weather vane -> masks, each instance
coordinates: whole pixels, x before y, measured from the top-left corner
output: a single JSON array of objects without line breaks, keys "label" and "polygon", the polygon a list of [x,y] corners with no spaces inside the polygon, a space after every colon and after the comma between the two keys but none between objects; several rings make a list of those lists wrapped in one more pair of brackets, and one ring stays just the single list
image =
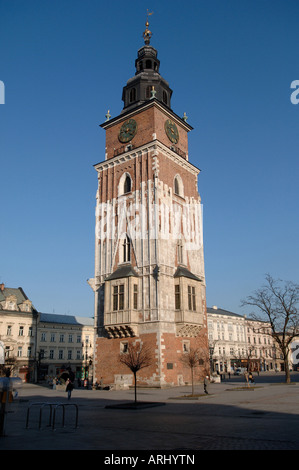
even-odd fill
[{"label": "weather vane", "polygon": [[147,46],[150,42],[150,41],[152,34],[150,30],[148,28],[149,24],[148,17],[152,15],[153,13],[154,12],[149,12],[148,8],[147,11],[147,15],[146,22],[145,24],[146,28],[143,34],[144,41]]}]

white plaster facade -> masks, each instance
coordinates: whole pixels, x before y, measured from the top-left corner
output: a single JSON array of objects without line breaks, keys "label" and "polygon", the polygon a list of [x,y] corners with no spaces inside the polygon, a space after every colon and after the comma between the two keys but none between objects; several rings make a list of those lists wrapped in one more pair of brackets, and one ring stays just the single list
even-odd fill
[{"label": "white plaster facade", "polygon": [[257,371],[282,370],[283,364],[281,354],[277,346],[270,333],[270,329],[267,323],[252,320],[244,315],[240,315],[214,306],[207,309],[208,323],[208,331],[210,352],[211,368],[215,371],[222,373],[234,372],[239,367]]}]

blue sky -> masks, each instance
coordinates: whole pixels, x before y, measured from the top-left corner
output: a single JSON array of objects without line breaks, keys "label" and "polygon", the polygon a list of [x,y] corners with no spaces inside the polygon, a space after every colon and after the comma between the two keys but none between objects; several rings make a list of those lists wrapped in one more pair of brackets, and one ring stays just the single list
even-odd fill
[{"label": "blue sky", "polygon": [[248,313],[240,307],[240,301],[263,283],[266,272],[277,278],[299,282],[298,243],[299,238],[298,195],[299,106],[291,103],[291,82],[299,79],[298,42],[299,3],[295,0],[224,0],[158,1],[104,2],[97,0],[0,0],[0,40],[1,48],[0,79],[5,85],[5,104],[0,106],[0,172],[1,230],[0,281],[11,287],[21,286],[41,312],[93,316],[93,293],[86,280],[94,275],[94,218],[97,177],[93,165],[104,160],[105,135],[100,126],[108,109],[114,118],[122,109],[122,88],[135,73],[134,62],[141,45],[147,8],[155,13],[150,17],[150,28],[153,33],[151,44],[157,48],[161,74],[173,88],[172,110],[179,115],[185,113],[194,129],[189,135],[189,160],[200,169],[199,188],[203,204],[205,260],[208,306],[214,305],[238,313]]}]

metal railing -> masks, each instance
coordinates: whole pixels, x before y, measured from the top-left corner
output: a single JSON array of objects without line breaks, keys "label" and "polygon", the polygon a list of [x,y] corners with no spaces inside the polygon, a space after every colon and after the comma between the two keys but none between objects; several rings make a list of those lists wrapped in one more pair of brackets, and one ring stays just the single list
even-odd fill
[{"label": "metal railing", "polygon": [[62,427],[65,427],[65,407],[75,407],[76,414],[75,415],[75,428],[79,427],[78,426],[78,406],[73,403],[62,403],[40,402],[32,403],[28,406],[26,420],[26,429],[29,429],[29,424],[30,414],[32,407],[36,406],[40,406],[39,413],[39,422],[38,426],[40,430],[42,426],[42,418],[43,412],[45,408],[49,407],[49,416],[48,427],[52,427],[52,431],[56,429],[56,413],[57,409],[62,408]]}]

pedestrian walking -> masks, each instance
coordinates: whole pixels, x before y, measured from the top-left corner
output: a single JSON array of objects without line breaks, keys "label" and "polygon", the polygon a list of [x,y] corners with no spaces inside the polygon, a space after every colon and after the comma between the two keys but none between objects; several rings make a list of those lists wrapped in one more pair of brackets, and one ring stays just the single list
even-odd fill
[{"label": "pedestrian walking", "polygon": [[68,400],[70,400],[72,391],[74,387],[72,382],[71,382],[69,378],[68,381],[66,388],[66,392],[68,393]]},{"label": "pedestrian walking", "polygon": [[207,394],[209,394],[209,386],[210,382],[209,380],[209,376],[206,376],[204,380],[204,392]]}]

